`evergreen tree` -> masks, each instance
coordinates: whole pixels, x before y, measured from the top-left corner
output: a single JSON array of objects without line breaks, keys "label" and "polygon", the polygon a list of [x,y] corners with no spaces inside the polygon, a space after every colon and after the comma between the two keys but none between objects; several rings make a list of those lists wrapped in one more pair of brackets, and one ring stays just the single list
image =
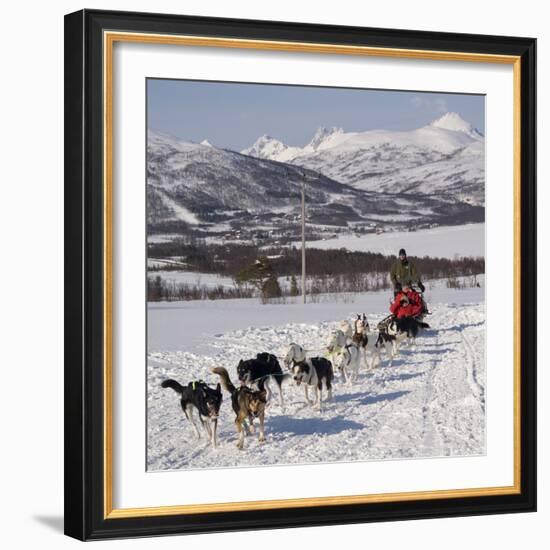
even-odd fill
[{"label": "evergreen tree", "polygon": [[265,282],[262,289],[262,300],[266,301],[271,298],[281,298],[282,294],[281,288],[277,279],[275,275],[271,275]]},{"label": "evergreen tree", "polygon": [[237,275],[236,280],[237,284],[250,284],[257,288],[261,295],[263,301],[270,298],[279,297],[283,294],[268,257],[261,256],[240,271]]}]

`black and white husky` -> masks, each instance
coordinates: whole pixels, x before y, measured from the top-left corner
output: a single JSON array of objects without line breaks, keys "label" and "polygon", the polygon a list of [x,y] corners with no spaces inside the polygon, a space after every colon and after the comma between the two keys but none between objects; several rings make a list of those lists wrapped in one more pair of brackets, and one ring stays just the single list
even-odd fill
[{"label": "black and white husky", "polygon": [[[328,395],[328,399],[332,399],[332,383],[334,376],[332,364],[328,359],[320,357],[307,358],[306,353],[303,347],[295,343],[291,343],[284,360],[285,366],[292,371],[293,378],[298,386],[304,383],[306,401],[313,406],[318,405],[319,410],[321,408],[322,398],[322,387],[324,382]],[[313,402],[309,399],[308,386],[314,386],[316,391],[316,398]]]},{"label": "black and white husky", "polygon": [[281,409],[284,408],[284,402],[282,388],[282,383],[285,378],[277,357],[266,352],[257,354],[256,358],[245,360],[241,359],[237,367],[237,373],[239,381],[243,384],[258,387],[258,384],[261,380],[267,392],[267,399],[270,403],[273,393],[271,390],[269,382],[275,380],[278,390]]},{"label": "black and white husky", "polygon": [[191,423],[198,439],[200,439],[200,432],[194,420],[194,411],[198,413],[199,420],[203,428],[207,434],[213,447],[217,447],[217,423],[222,400],[222,396],[220,384],[217,384],[216,388],[212,388],[202,381],[190,382],[187,386],[183,386],[173,379],[167,379],[160,384],[164,388],[170,388],[174,390],[180,398],[180,403],[183,411],[186,417]]},{"label": "black and white husky", "polygon": [[416,319],[412,317],[406,317],[402,318],[395,318],[390,321],[387,327],[387,335],[395,337],[395,347],[398,349],[400,343],[406,340],[409,345],[415,345],[416,339],[420,329],[430,328],[428,324]]},{"label": "black and white husky", "polygon": [[[322,404],[322,396],[323,382],[327,391],[327,398],[329,401],[332,397],[332,383],[334,376],[332,365],[330,361],[324,358],[318,357],[314,357],[300,362],[294,363],[292,370],[294,380],[297,386],[304,384],[305,392],[305,397],[308,404],[321,410]],[[315,401],[311,401],[309,397],[308,390],[310,386],[315,388]]]},{"label": "black and white husky", "polygon": [[365,366],[367,370],[371,370],[380,364],[380,353],[383,347],[379,345],[379,335],[371,332],[369,323],[364,312],[361,317],[358,313],[357,318],[354,322],[354,330],[352,338],[352,342],[363,352]]},{"label": "black and white husky", "polygon": [[358,315],[354,323],[354,332],[352,340],[363,352],[365,365],[368,370],[371,370],[381,363],[381,352],[384,350],[391,363],[398,354],[400,345],[403,341],[409,339],[413,344],[419,328],[428,328],[427,324],[413,318],[401,319],[392,318],[388,323],[378,323],[378,331],[371,331],[365,314]]}]

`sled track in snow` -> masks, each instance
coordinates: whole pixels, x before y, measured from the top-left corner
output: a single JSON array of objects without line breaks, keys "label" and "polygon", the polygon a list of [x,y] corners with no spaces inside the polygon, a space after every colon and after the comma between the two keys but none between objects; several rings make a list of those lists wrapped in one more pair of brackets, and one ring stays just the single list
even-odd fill
[{"label": "sled track in snow", "polygon": [[468,360],[465,364],[467,372],[467,379],[474,395],[477,399],[484,415],[485,413],[485,391],[483,386],[478,382],[477,375],[477,360],[473,351],[473,349],[468,337],[463,333],[461,333],[461,338],[468,355]]},{"label": "sled track in snow", "polygon": [[[204,336],[205,352],[168,351],[150,352],[148,360],[148,470],[233,467],[251,465],[272,465],[437,456],[464,456],[482,453],[484,448],[485,400],[483,361],[477,340],[483,335],[484,313],[478,303],[464,306],[439,305],[430,321],[434,328],[419,335],[415,350],[404,346],[391,364],[383,352],[381,365],[368,372],[361,363],[357,384],[347,385],[335,379],[333,400],[325,402],[321,413],[305,404],[303,387],[297,388],[290,380],[284,384],[285,412],[281,411],[277,398],[266,414],[266,444],[258,444],[257,434],[247,437],[244,452],[236,449],[236,436],[229,396],[225,391],[219,425],[219,448],[214,450],[209,447],[204,436],[197,443],[190,425],[184,418],[175,394],[159,387],[162,380],[171,377],[183,383],[200,378],[212,384],[218,380],[209,370],[215,366],[225,366],[236,380],[235,368],[240,358],[248,358],[263,350],[283,358],[290,341],[298,342],[309,350],[320,350],[309,355],[322,355],[329,333],[340,322],[296,323],[274,326],[245,327]],[[369,322],[374,325],[381,314],[369,316]]]},{"label": "sled track in snow", "polygon": [[[424,424],[423,445],[424,449],[429,449],[434,456],[442,456],[443,440],[439,429],[433,417],[433,408],[432,406],[434,390],[434,379],[436,372],[437,364],[437,360],[433,359],[428,370],[427,379],[425,385],[425,402],[422,410],[424,417]],[[436,335],[435,345],[439,345],[439,336]]]},{"label": "sled track in snow", "polygon": [[479,367],[477,357],[470,339],[466,333],[467,331],[468,324],[472,324],[471,315],[467,312],[463,312],[462,317],[466,321],[464,329],[459,332],[467,358],[467,360],[464,364],[466,370],[467,376],[466,378],[473,394],[479,403],[484,415],[485,413],[485,386],[479,382],[478,375]]}]

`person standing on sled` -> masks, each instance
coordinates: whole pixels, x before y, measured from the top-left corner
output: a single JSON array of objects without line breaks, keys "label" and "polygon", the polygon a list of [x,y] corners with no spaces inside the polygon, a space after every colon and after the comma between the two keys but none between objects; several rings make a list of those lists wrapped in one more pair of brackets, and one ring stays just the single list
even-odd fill
[{"label": "person standing on sled", "polygon": [[390,307],[390,311],[396,318],[401,319],[407,317],[411,317],[416,318],[424,312],[424,306],[420,294],[412,289],[407,282],[397,294],[393,302]]},{"label": "person standing on sled", "polygon": [[415,264],[408,259],[405,249],[401,248],[399,251],[399,257],[392,267],[390,272],[390,276],[394,289],[395,298],[405,285],[410,286],[410,284],[416,282],[422,294],[425,290],[425,288],[421,281],[420,276]]}]

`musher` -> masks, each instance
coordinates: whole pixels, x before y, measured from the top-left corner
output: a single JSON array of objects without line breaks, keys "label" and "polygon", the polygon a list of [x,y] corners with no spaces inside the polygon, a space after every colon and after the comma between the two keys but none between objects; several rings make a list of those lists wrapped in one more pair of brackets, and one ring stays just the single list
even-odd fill
[{"label": "musher", "polygon": [[402,290],[405,285],[409,286],[413,283],[417,283],[418,287],[422,293],[426,290],[421,280],[420,276],[415,264],[408,259],[405,249],[401,248],[398,255],[399,257],[392,267],[390,272],[390,276],[394,289],[394,297]]}]

